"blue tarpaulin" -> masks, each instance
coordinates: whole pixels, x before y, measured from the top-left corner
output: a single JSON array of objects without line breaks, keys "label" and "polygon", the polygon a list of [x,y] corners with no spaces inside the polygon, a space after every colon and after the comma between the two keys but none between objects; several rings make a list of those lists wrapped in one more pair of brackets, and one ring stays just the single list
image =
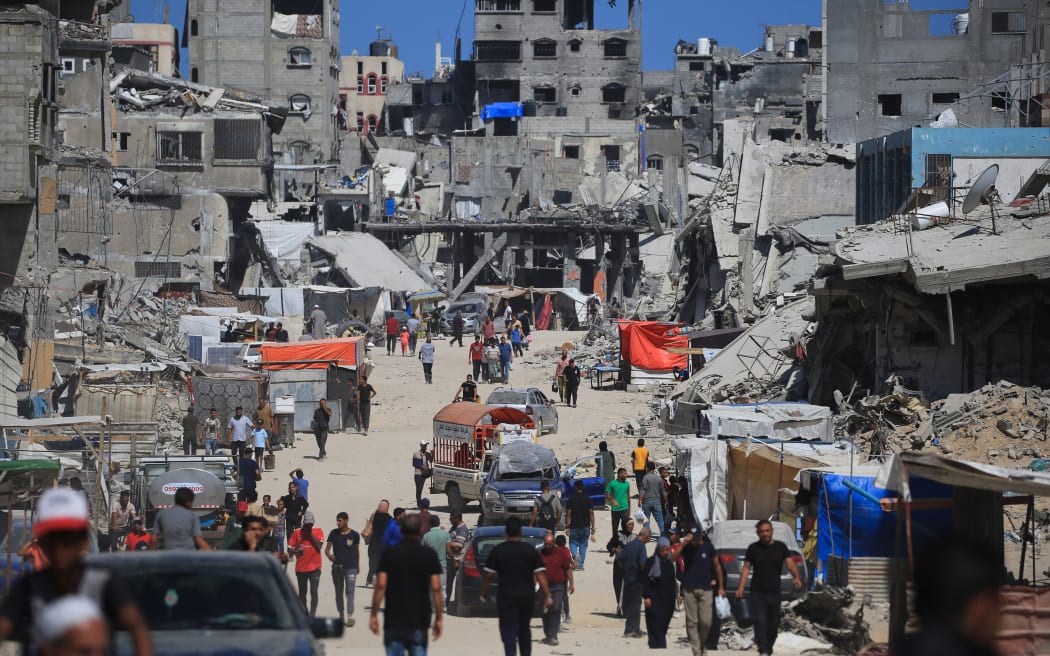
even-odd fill
[{"label": "blue tarpaulin", "polygon": [[482,120],[486,122],[498,118],[504,118],[523,117],[522,104],[515,102],[502,102],[483,106],[481,113]]},{"label": "blue tarpaulin", "polygon": [[[856,557],[892,557],[899,554],[895,544],[897,529],[897,513],[885,511],[868,497],[873,496],[879,499],[898,496],[896,492],[874,487],[874,477],[840,475],[825,473],[820,476],[818,507],[818,558],[827,564],[829,555],[845,558]],[[913,530],[913,540],[917,552],[929,536],[943,534],[952,528],[952,509],[912,510],[912,522],[924,530]],[[952,487],[913,476],[911,480],[913,499],[950,499],[953,495]],[[853,491],[852,512],[852,536],[850,530],[850,489],[846,484],[847,480],[863,492]]]}]

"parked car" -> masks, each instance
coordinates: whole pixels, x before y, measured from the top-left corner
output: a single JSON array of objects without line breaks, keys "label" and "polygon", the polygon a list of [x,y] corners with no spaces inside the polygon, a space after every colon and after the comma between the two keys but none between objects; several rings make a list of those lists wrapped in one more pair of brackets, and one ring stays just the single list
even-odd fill
[{"label": "parked car", "polygon": [[[479,596],[484,573],[483,568],[488,557],[494,547],[505,541],[503,526],[477,527],[472,531],[470,539],[465,546],[461,570],[456,578],[454,596],[456,614],[461,616],[483,611],[495,612],[496,606],[494,602],[499,581],[495,577],[490,585],[488,600],[482,601]],[[541,548],[546,531],[540,528],[522,527],[522,541],[536,548]],[[542,596],[537,594],[536,605],[533,612],[534,616],[542,613]]]},{"label": "parked car", "polygon": [[511,407],[523,411],[532,418],[540,435],[546,430],[552,433],[558,432],[558,413],[556,405],[538,388],[512,388],[496,387],[489,395],[485,402],[488,405]]},{"label": "parked car", "polygon": [[[728,595],[737,590],[746,552],[749,545],[757,541],[754,520],[724,520],[714,525],[710,538],[725,573],[725,583]],[[782,566],[781,577],[781,591],[783,600],[791,600],[804,596],[808,581],[808,569],[792,528],[782,522],[772,522],[774,533],[773,539],[785,543],[798,570],[803,583],[802,591],[796,588],[786,563]],[[745,591],[750,588],[750,579],[745,585]]]},{"label": "parked car", "polygon": [[243,344],[237,356],[237,360],[242,367],[258,369],[261,365],[262,360],[261,349],[263,342],[259,341],[251,341]]},{"label": "parked car", "polygon": [[563,502],[567,499],[576,480],[580,480],[584,486],[584,492],[591,498],[593,506],[600,507],[604,505],[604,480],[598,476],[574,478],[573,474],[579,471],[583,463],[595,457],[590,455],[568,467],[564,473],[550,448],[526,441],[515,441],[501,446],[496,452],[481,488],[481,514],[478,524],[491,525],[501,524],[511,517],[517,517],[527,524],[530,520],[535,501],[541,495],[541,485],[544,480],[548,481],[552,490],[560,490]]},{"label": "parked car", "polygon": [[[297,655],[323,653],[317,638],[336,638],[343,634],[343,625],[336,620],[307,617],[278,561],[268,554],[233,552],[158,551],[154,552],[129,552],[88,556],[87,563],[119,572],[145,617],[150,630],[156,654],[223,654],[240,653]],[[114,653],[121,655],[133,653],[130,637],[124,632],[117,632]]]},{"label": "parked car", "polygon": [[482,319],[486,312],[486,305],[483,299],[466,299],[457,301],[442,309],[442,314],[439,324],[439,328],[442,333],[448,335],[452,333],[452,323],[457,311],[462,311],[464,325],[463,334],[468,335],[479,332]]}]

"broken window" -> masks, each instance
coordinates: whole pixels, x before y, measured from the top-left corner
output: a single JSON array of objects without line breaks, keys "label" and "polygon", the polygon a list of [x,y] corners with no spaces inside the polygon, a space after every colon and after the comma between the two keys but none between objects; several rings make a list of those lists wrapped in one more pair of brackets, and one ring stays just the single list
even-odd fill
[{"label": "broken window", "polygon": [[563,157],[569,159],[580,159],[580,145],[567,145],[563,147]]},{"label": "broken window", "polygon": [[215,150],[214,159],[219,160],[254,160],[258,159],[261,136],[260,125],[258,121],[253,119],[215,119]]},{"label": "broken window", "polygon": [[380,71],[382,75],[387,75],[388,73],[388,64],[386,61],[382,61],[384,62],[381,62],[381,71]]},{"label": "broken window", "polygon": [[992,92],[991,97],[991,103],[993,108],[997,109],[1006,110],[1010,109],[1012,99],[1008,91],[1001,90]]},{"label": "broken window", "polygon": [[556,91],[554,87],[548,86],[538,86],[533,88],[534,100],[537,102],[547,102],[551,103],[556,102]]},{"label": "broken window", "polygon": [[372,95],[376,94],[377,90],[377,77],[374,73],[370,73],[367,77],[367,94]]},{"label": "broken window", "polygon": [[646,169],[648,170],[663,171],[663,157],[659,155],[651,155],[646,160]]},{"label": "broken window", "polygon": [[158,144],[157,159],[158,163],[171,164],[202,163],[202,132],[157,132]]},{"label": "broken window", "polygon": [[140,260],[134,262],[134,274],[136,278],[162,277],[163,278],[177,278],[181,277],[182,269],[180,261],[168,261]]},{"label": "broken window", "polygon": [[311,65],[311,52],[308,48],[302,47],[294,47],[289,50],[288,57],[288,67],[305,68],[309,68]]},{"label": "broken window", "polygon": [[475,61],[520,61],[521,57],[521,43],[517,41],[475,41]]},{"label": "broken window", "polygon": [[112,138],[115,148],[118,152],[127,152],[129,147],[130,133],[129,132],[112,132]]},{"label": "broken window", "polygon": [[617,145],[602,145],[601,150],[602,154],[606,161],[606,167],[608,171],[615,171],[617,172],[621,170],[620,151],[620,147]]},{"label": "broken window", "polygon": [[361,77],[364,73],[364,66],[363,61],[359,60],[356,65],[357,69],[357,74]]},{"label": "broken window", "polygon": [[902,116],[902,98],[901,94],[882,94],[877,97],[878,104],[880,107],[880,114],[883,116]]},{"label": "broken window", "polygon": [[582,41],[579,39],[573,39],[568,42],[569,50],[572,52],[580,52],[582,44]]},{"label": "broken window", "polygon": [[809,34],[809,43],[811,49],[821,49],[823,46],[823,34],[822,30],[811,30]]},{"label": "broken window", "polygon": [[192,69],[191,67],[191,82],[196,83],[200,82],[199,81],[199,76],[197,67],[193,67]]},{"label": "broken window", "polygon": [[581,89],[580,85],[576,84],[570,86],[569,91],[572,97],[579,97],[581,94]]},{"label": "broken window", "polygon": [[60,76],[64,77],[65,76],[76,72],[76,62],[75,58],[62,58],[61,63],[61,67]]},{"label": "broken window", "polygon": [[533,9],[534,13],[552,13],[556,12],[556,0],[534,0]]},{"label": "broken window", "polygon": [[959,101],[960,93],[952,93],[944,92],[942,93],[932,93],[932,100],[933,104],[951,104]]},{"label": "broken window", "polygon": [[704,62],[700,61],[690,61],[689,64],[689,71],[703,71],[705,68]]},{"label": "broken window", "polygon": [[190,22],[190,36],[198,36],[198,23],[195,19]]},{"label": "broken window", "polygon": [[365,123],[364,114],[361,112],[357,112],[356,115],[357,131],[360,133],[365,133]]},{"label": "broken window", "polygon": [[604,57],[609,58],[622,58],[627,56],[627,40],[616,38],[610,38],[603,43],[604,51]]},{"label": "broken window", "polygon": [[516,12],[521,11],[521,0],[476,0],[476,12]]},{"label": "broken window", "polygon": [[555,58],[557,54],[557,45],[555,41],[548,39],[540,39],[533,42],[533,56],[538,59],[543,58]]},{"label": "broken window", "polygon": [[489,80],[482,82],[487,93],[487,99],[484,104],[495,102],[518,102],[521,100],[519,82],[516,80]]},{"label": "broken window", "polygon": [[290,113],[310,115],[311,111],[311,98],[305,94],[294,94],[289,99]]},{"label": "broken window", "polygon": [[993,34],[1025,32],[1025,16],[1024,12],[992,12],[991,17],[991,30]]},{"label": "broken window", "polygon": [[608,103],[621,103],[625,102],[626,93],[626,89],[624,85],[617,83],[610,83],[603,87],[602,101]]}]

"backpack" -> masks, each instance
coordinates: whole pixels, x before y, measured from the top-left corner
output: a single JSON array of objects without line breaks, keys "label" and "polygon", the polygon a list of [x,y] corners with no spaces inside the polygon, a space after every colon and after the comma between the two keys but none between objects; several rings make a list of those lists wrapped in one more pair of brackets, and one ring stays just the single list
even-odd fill
[{"label": "backpack", "polygon": [[556,529],[557,514],[554,508],[554,496],[552,495],[545,499],[542,496],[539,498],[540,504],[537,515],[538,524],[542,527],[552,530]]}]

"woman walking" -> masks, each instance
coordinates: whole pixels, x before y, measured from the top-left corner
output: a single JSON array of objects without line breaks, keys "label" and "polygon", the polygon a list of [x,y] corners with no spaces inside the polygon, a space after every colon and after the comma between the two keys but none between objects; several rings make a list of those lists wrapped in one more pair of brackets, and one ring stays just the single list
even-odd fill
[{"label": "woman walking", "polygon": [[318,460],[324,460],[326,457],[326,444],[329,430],[331,410],[327,405],[326,399],[319,400],[319,406],[314,413],[311,424],[319,451]]},{"label": "woman walking", "polygon": [[645,569],[646,575],[643,581],[643,596],[649,649],[667,649],[666,635],[675,610],[676,590],[675,564],[671,557],[671,542],[665,537],[659,537],[656,552],[646,560]]}]

